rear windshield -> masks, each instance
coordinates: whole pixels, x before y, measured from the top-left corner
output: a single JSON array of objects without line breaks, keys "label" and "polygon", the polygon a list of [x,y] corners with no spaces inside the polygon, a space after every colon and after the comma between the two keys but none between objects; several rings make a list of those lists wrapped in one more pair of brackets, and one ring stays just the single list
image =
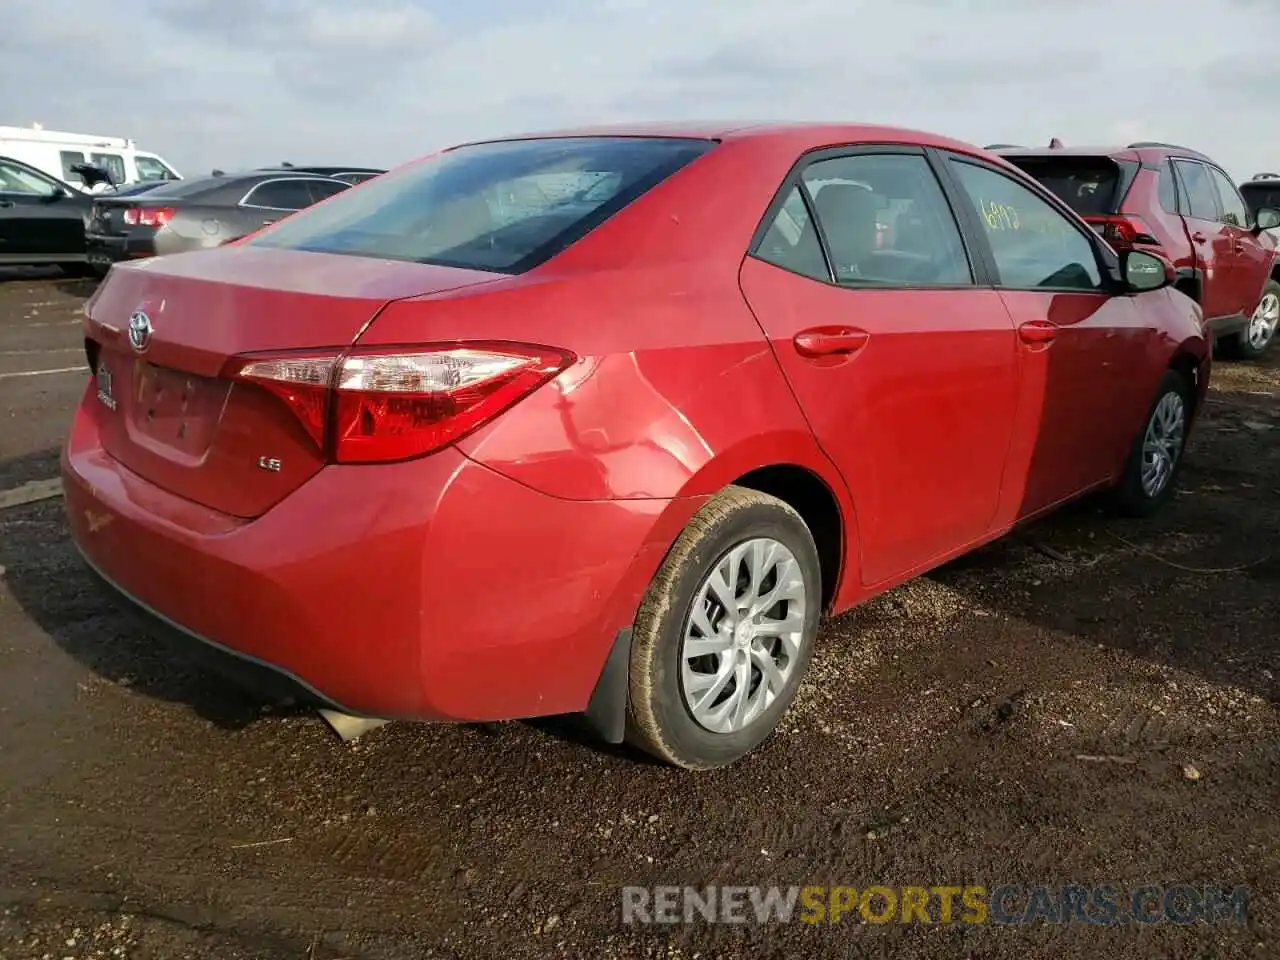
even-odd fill
[{"label": "rear windshield", "polygon": [[394,259],[511,273],[530,269],[572,244],[638,196],[714,146],[714,141],[647,137],[583,137],[494,142],[464,146],[391,172],[287,219],[251,243],[257,246]]},{"label": "rear windshield", "polygon": [[145,192],[145,196],[160,198],[175,198],[194,197],[226,186],[227,182],[225,178],[208,177],[168,181],[155,186]]},{"label": "rear windshield", "polygon": [[1008,156],[1007,159],[1033,177],[1081,216],[1103,216],[1115,213],[1122,198],[1118,194],[1123,172],[1117,162],[1107,157],[1075,157],[1053,158]]},{"label": "rear windshield", "polygon": [[1280,209],[1280,180],[1275,183],[1246,183],[1239,188],[1251,216],[1256,217],[1258,210],[1263,207],[1269,207]]}]

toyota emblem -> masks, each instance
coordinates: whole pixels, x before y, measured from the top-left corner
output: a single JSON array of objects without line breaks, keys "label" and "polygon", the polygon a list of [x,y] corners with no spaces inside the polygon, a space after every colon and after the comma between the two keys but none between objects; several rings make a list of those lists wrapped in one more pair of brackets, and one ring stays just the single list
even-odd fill
[{"label": "toyota emblem", "polygon": [[129,321],[128,334],[129,342],[136,352],[144,352],[149,345],[152,335],[152,325],[148,314],[143,311],[137,311],[132,314]]}]

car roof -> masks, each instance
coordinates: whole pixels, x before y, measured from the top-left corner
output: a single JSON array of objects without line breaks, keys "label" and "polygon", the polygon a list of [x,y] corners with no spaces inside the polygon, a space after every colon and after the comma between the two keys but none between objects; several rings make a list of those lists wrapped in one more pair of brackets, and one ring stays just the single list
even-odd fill
[{"label": "car roof", "polygon": [[1009,147],[999,148],[993,151],[1002,156],[1049,156],[1111,156],[1124,155],[1137,156],[1137,151],[1129,147],[1117,145],[1103,145],[1101,146],[1083,146],[1054,148],[1042,147]]},{"label": "car roof", "polygon": [[289,166],[266,166],[254,168],[255,171],[270,172],[299,173],[308,173],[323,176],[345,173],[368,173],[379,174],[387,172],[387,169],[357,166],[315,165],[291,165]]},{"label": "car roof", "polygon": [[875,124],[822,121],[738,121],[658,121],[596,125],[548,130],[474,140],[451,147],[518,140],[576,137],[655,137],[721,140],[726,142],[768,139],[786,141],[804,150],[817,149],[825,146],[866,142],[887,142],[911,145],[930,145],[977,154],[990,153],[973,144],[915,129]]},{"label": "car roof", "polygon": [[1095,157],[1102,156],[1139,161],[1161,159],[1168,156],[1188,157],[1206,161],[1217,166],[1216,160],[1195,149],[1174,144],[1154,142],[1138,142],[1133,144],[1065,147],[1002,147],[994,149],[994,153],[1006,158],[1075,156],[1084,157]]}]

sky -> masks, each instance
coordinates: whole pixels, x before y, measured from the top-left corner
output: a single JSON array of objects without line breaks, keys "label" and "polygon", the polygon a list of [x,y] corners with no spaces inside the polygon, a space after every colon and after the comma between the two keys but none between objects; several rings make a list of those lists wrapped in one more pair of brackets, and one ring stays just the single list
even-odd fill
[{"label": "sky", "polygon": [[189,175],[280,162],[390,166],[460,141],[588,123],[660,119],[791,119],[872,122],[927,130],[975,143],[1094,145],[1148,139],[1180,143],[1210,154],[1237,180],[1280,167],[1280,0],[1167,0],[1138,4],[1109,0],[407,0],[116,0],[105,6],[84,0],[0,0],[0,123],[133,138]]}]

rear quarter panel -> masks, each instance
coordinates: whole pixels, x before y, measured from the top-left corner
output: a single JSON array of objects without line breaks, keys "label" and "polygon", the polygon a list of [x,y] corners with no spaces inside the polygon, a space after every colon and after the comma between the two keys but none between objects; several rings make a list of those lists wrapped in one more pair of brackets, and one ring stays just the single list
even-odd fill
[{"label": "rear quarter panel", "polygon": [[571,350],[578,359],[567,371],[457,445],[465,455],[535,490],[566,500],[685,500],[707,496],[756,468],[790,463],[812,472],[832,490],[849,527],[855,521],[843,479],[817,445],[738,286],[738,271],[757,223],[799,152],[793,144],[766,141],[722,144],[609,220],[575,245],[531,273],[459,295],[448,293],[391,303],[361,338],[362,345],[469,339],[522,341]]}]

